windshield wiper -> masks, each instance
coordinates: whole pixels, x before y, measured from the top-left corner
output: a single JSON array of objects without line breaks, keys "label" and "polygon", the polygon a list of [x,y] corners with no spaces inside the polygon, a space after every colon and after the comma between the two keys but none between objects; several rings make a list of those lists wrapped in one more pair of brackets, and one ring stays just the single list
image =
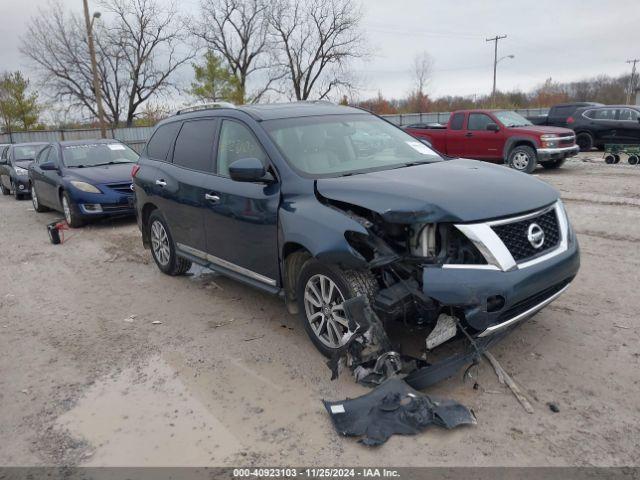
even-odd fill
[{"label": "windshield wiper", "polygon": [[134,162],[127,161],[123,162],[119,162],[111,161],[110,162],[100,163],[92,165],[93,166],[101,166],[118,164],[131,163],[136,163]]}]

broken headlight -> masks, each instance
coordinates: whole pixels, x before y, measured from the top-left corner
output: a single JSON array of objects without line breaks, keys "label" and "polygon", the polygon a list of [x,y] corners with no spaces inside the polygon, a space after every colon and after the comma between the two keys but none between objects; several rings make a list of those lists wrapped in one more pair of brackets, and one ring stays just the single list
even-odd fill
[{"label": "broken headlight", "polygon": [[411,227],[410,248],[411,254],[418,257],[432,258],[437,256],[436,234],[438,225],[433,223],[428,224],[421,224]]},{"label": "broken headlight", "polygon": [[409,231],[409,247],[411,255],[445,264],[487,264],[486,260],[474,244],[452,224],[437,224],[432,223],[413,225]]}]

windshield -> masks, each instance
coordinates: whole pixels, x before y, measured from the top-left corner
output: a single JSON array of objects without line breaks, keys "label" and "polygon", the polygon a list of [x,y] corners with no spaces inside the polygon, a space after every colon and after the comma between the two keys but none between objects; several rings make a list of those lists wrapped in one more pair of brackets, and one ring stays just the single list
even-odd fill
[{"label": "windshield", "polygon": [[515,127],[528,126],[533,125],[529,120],[517,113],[512,111],[500,111],[494,113],[498,120],[506,127]]},{"label": "windshield", "polygon": [[441,157],[423,143],[401,130],[374,116],[366,114],[334,115],[281,119],[262,122],[264,127],[289,162],[295,169],[314,177],[344,175],[369,171],[396,168],[415,164],[442,161]]},{"label": "windshield", "polygon": [[15,146],[13,152],[13,157],[14,161],[34,160],[36,156],[47,144],[35,144],[19,146]]},{"label": "windshield", "polygon": [[63,162],[66,167],[76,168],[125,163],[136,163],[138,160],[138,154],[129,147],[120,143],[103,143],[99,144],[86,144],[63,146]]}]

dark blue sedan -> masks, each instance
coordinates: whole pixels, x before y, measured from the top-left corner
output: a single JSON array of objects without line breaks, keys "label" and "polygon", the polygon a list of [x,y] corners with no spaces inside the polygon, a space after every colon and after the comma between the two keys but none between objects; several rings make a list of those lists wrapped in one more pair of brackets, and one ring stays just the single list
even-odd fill
[{"label": "dark blue sedan", "polygon": [[129,147],[115,140],[59,141],[49,145],[40,152],[29,169],[33,206],[38,213],[51,209],[63,212],[67,223],[72,227],[80,227],[89,219],[118,215],[134,215],[132,178],[131,174],[132,166],[138,161],[138,154]]}]

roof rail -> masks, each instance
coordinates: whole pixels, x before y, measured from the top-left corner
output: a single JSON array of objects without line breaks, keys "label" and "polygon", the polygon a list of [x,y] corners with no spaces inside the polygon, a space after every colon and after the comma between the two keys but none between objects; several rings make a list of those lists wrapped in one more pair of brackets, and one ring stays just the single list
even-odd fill
[{"label": "roof rail", "polygon": [[177,110],[176,115],[180,115],[183,114],[202,110],[206,110],[224,108],[231,108],[235,109],[237,107],[233,103],[221,101],[222,102],[214,102],[205,104],[201,104],[187,107]]}]

